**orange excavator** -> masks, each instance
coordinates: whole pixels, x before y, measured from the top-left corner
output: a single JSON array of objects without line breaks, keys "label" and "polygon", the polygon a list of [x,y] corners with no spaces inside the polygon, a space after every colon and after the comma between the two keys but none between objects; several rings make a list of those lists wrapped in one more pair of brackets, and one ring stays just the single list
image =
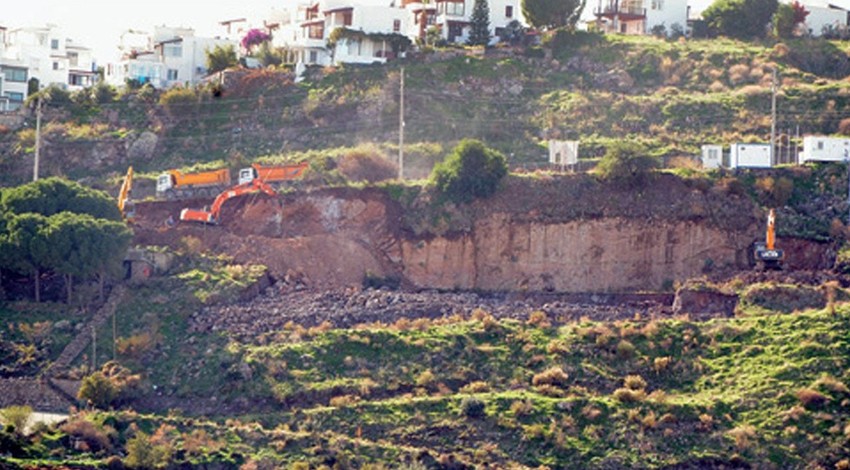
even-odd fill
[{"label": "orange excavator", "polygon": [[186,208],[181,211],[180,216],[180,221],[187,221],[198,222],[215,225],[219,223],[220,212],[223,205],[229,199],[243,195],[259,191],[269,195],[276,194],[275,190],[267,184],[259,179],[255,179],[249,182],[239,184],[219,194],[215,199],[209,210],[198,210]]},{"label": "orange excavator", "polygon": [[775,247],[775,210],[770,209],[768,216],[766,235],[764,243],[760,242],[755,243],[754,256],[756,261],[761,264],[763,269],[771,269],[778,270],[782,269],[785,259],[785,255],[784,250]]}]

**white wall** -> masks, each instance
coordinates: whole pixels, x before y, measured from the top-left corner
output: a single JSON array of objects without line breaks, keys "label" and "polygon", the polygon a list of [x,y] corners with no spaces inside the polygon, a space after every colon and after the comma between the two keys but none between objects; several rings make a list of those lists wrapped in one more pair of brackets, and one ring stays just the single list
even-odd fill
[{"label": "white wall", "polygon": [[820,36],[825,26],[830,25],[836,28],[847,26],[847,11],[835,9],[805,5],[810,14],[806,18],[805,26],[813,36]]},{"label": "white wall", "polygon": [[731,145],[730,158],[730,168],[770,168],[772,165],[772,157],[769,144],[748,144],[739,143]]},{"label": "white wall", "polygon": [[669,35],[672,25],[678,24],[684,33],[687,23],[687,17],[688,11],[687,2],[683,0],[644,0],[644,7],[646,11],[646,33],[650,33],[653,27],[663,24]]},{"label": "white wall", "polygon": [[800,163],[804,163],[808,161],[822,161],[841,162],[850,160],[850,139],[846,138],[842,138],[819,136],[805,136],[803,139],[803,151],[800,155]]}]

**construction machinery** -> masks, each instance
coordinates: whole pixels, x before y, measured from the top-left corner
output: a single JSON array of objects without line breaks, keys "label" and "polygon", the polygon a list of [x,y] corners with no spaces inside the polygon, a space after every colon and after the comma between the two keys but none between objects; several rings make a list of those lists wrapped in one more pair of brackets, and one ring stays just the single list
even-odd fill
[{"label": "construction machinery", "polygon": [[122,215],[122,218],[129,223],[133,222],[135,215],[135,205],[131,198],[133,179],[133,168],[130,166],[123,180],[118,197],[118,207]]},{"label": "construction machinery", "polygon": [[226,169],[184,174],[178,170],[170,170],[158,177],[156,191],[158,197],[164,197],[170,200],[194,197],[208,197],[218,193],[230,186],[231,182],[230,172]]},{"label": "construction machinery", "polygon": [[186,208],[181,211],[180,216],[180,221],[198,222],[215,225],[219,223],[221,210],[224,203],[228,200],[242,195],[260,191],[269,195],[277,194],[273,188],[259,179],[253,179],[250,182],[239,184],[219,194],[215,199],[209,209],[199,210]]},{"label": "construction machinery", "polygon": [[280,185],[285,182],[302,178],[309,165],[307,162],[294,164],[270,165],[266,166],[256,163],[252,164],[249,168],[240,169],[238,180],[239,184],[243,184],[249,182],[254,179],[258,179],[275,187]]},{"label": "construction machinery", "polygon": [[775,243],[775,211],[771,209],[768,215],[766,234],[764,242],[756,242],[754,246],[754,256],[757,263],[764,269],[782,269],[785,259],[785,255],[784,250],[776,248]]}]

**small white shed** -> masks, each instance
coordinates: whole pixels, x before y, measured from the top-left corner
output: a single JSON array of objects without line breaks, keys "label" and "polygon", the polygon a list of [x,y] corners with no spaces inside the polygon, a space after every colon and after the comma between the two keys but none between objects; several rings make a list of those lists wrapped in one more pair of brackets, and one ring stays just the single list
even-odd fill
[{"label": "small white shed", "polygon": [[579,141],[571,141],[549,140],[549,162],[554,165],[559,165],[563,167],[570,165],[574,165],[578,163],[578,155]]},{"label": "small white shed", "polygon": [[771,146],[768,144],[759,144],[737,143],[731,146],[730,153],[730,168],[768,168],[772,167],[772,157]]},{"label": "small white shed", "polygon": [[802,164],[808,161],[833,162],[842,162],[850,159],[850,138],[844,138],[808,135],[803,137],[803,150],[800,154],[799,162]]},{"label": "small white shed", "polygon": [[702,145],[702,167],[708,169],[712,169],[721,168],[723,161],[723,149],[721,145]]}]

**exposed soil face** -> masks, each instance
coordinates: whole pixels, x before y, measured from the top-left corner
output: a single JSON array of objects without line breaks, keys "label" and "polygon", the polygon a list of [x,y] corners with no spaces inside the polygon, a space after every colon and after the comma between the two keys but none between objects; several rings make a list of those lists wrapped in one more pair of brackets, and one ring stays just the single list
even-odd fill
[{"label": "exposed soil face", "polygon": [[[379,277],[397,277],[407,288],[532,292],[625,292],[668,289],[674,284],[699,275],[725,276],[750,268],[752,242],[762,237],[763,213],[748,199],[697,187],[671,175],[660,175],[643,190],[626,190],[585,175],[537,178],[510,177],[494,197],[461,207],[430,202],[426,191],[405,208],[381,189],[325,188],[274,196],[248,195],[226,202],[219,227],[181,222],[171,229],[164,224],[169,215],[177,219],[183,207],[200,208],[212,202],[205,200],[137,204],[136,243],[177,247],[195,237],[203,248],[233,256],[236,262],[265,264],[274,279],[291,278],[312,289],[338,289],[360,285],[367,273]],[[831,246],[784,238],[779,242],[789,255],[789,269],[822,269],[830,267],[834,256]]]}]

